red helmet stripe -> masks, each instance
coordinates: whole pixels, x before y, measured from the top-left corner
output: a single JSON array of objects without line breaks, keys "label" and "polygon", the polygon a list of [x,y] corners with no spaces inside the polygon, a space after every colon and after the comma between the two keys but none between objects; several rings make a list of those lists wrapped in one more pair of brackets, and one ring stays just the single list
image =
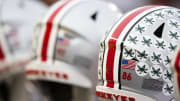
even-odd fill
[{"label": "red helmet stripe", "polygon": [[114,67],[113,69],[114,65],[114,60],[116,48],[115,44],[116,46],[116,40],[110,39],[108,43],[109,50],[108,51],[107,60],[106,69],[106,73],[107,87],[109,87],[113,88],[114,86],[113,75]]},{"label": "red helmet stripe", "polygon": [[138,10],[131,14],[127,17],[118,25],[117,29],[113,32],[112,37],[117,38],[119,37],[121,33],[130,21],[136,17],[136,16],[149,9],[156,7],[157,6],[149,6]]},{"label": "red helmet stripe", "polygon": [[0,60],[4,60],[5,58],[4,52],[3,51],[1,45],[0,46]]},{"label": "red helmet stripe", "polygon": [[41,55],[41,60],[43,61],[47,61],[47,54],[48,46],[48,42],[50,38],[51,30],[52,32],[53,22],[58,13],[71,1],[73,0],[69,0],[67,1],[63,4],[58,7],[52,14],[49,18],[46,24],[46,28],[44,37],[42,46]]},{"label": "red helmet stripe", "polygon": [[[114,62],[115,58],[114,60],[116,49],[116,41],[112,41],[112,39],[110,39],[108,43],[108,44],[112,44],[110,45],[115,44],[112,46],[115,46],[113,49],[109,48],[107,55],[106,69],[106,73],[107,87],[115,88],[114,87],[113,73],[114,67]],[[132,13],[123,20],[118,26],[115,30],[112,35],[113,38],[118,39],[120,35],[125,28],[129,23],[131,21],[137,16],[147,10],[158,6],[147,6],[149,7],[145,7],[138,10]],[[110,70],[112,71],[109,71]]]}]

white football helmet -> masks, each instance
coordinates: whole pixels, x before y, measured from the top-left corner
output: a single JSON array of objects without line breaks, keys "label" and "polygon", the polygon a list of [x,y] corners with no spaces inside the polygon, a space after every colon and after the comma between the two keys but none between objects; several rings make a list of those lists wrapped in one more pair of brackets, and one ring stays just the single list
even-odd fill
[{"label": "white football helmet", "polygon": [[174,82],[176,94],[178,100],[176,101],[180,101],[180,46],[178,46],[175,53],[175,56],[172,61],[172,66],[173,72]]},{"label": "white football helmet", "polygon": [[98,70],[98,76],[99,82],[96,88],[96,94],[99,98],[100,101],[162,101],[175,101],[173,81],[172,78],[172,72],[170,68],[170,63],[171,59],[176,47],[180,40],[180,10],[175,8],[164,6],[146,6],[134,10],[128,13],[121,18],[107,33],[105,37],[102,41],[100,45],[99,63]]},{"label": "white football helmet", "polygon": [[60,1],[53,5],[41,21],[37,26],[34,36],[33,45],[33,54],[34,58],[28,66],[27,65],[26,72],[27,76],[30,80],[37,81],[41,81],[35,84],[39,84],[41,89],[48,99],[53,101],[56,100],[68,101],[73,99],[73,101],[84,101],[89,95],[88,89],[92,88],[92,84],[91,78],[97,75],[90,71],[96,71],[98,55],[98,42],[109,26],[117,19],[121,14],[115,5],[101,0],[67,0],[65,1]]}]

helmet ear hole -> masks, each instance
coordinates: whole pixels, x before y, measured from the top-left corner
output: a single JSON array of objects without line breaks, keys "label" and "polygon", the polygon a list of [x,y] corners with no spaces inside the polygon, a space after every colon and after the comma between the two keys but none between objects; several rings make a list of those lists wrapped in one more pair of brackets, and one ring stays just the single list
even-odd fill
[{"label": "helmet ear hole", "polygon": [[91,15],[91,19],[94,21],[98,20],[97,19],[98,12],[97,11]]},{"label": "helmet ear hole", "polygon": [[163,31],[165,24],[166,23],[164,23],[160,25],[154,33],[155,36],[159,38],[162,38]]}]

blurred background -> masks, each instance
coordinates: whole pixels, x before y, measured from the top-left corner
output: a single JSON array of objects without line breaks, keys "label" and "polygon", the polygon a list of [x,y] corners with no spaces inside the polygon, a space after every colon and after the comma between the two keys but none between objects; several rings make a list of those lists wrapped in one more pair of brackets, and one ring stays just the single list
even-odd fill
[{"label": "blurred background", "polygon": [[[156,4],[159,5],[166,5],[173,6],[179,8],[180,8],[180,1],[178,0],[106,0],[114,3],[124,12],[126,12],[133,9],[141,6],[150,5]],[[22,6],[24,6],[22,5],[26,3],[24,2],[34,1],[41,2],[47,6],[49,6],[58,1],[59,0],[0,0],[0,2],[8,1],[15,2],[13,1],[17,2],[17,5]],[[16,3],[12,3],[15,4],[16,6]],[[1,6],[2,8],[2,5]]]},{"label": "blurred background", "polygon": [[153,4],[160,5],[166,5],[173,6],[179,8],[180,8],[180,1],[178,0],[108,0],[114,2],[116,4],[117,4],[118,7],[124,12],[126,12],[135,8],[140,7],[146,5],[155,5]]}]

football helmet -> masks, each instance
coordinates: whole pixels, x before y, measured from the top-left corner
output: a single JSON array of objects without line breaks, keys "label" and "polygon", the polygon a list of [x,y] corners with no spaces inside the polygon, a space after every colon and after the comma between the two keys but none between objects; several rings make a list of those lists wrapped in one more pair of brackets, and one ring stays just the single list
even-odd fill
[{"label": "football helmet", "polygon": [[99,98],[100,101],[155,101],[175,101],[173,81],[172,76],[172,72],[170,67],[170,63],[174,52],[176,47],[180,40],[180,18],[180,10],[172,7],[164,6],[144,6],[136,9],[126,14],[115,23],[114,26],[109,29],[106,34],[100,45],[99,61],[98,70],[98,84],[96,88],[96,94]]},{"label": "football helmet", "polygon": [[180,62],[180,48],[179,45],[177,49],[176,47],[176,50],[175,55],[172,61],[172,66],[173,72],[174,82],[176,94],[178,100],[176,101],[180,101],[180,70],[179,72],[180,64],[179,66]]},{"label": "football helmet", "polygon": [[100,0],[66,0],[64,1],[60,1],[56,3],[50,9],[40,22],[37,24],[34,36],[32,49],[33,59],[27,66],[26,71],[27,78],[35,82],[39,87],[45,96],[44,98],[52,101],[59,100],[68,101],[73,99],[73,101],[84,101],[85,99],[89,100],[90,93],[89,92],[96,80],[92,80],[96,74],[90,71],[96,71],[98,55],[98,42],[105,32],[108,27],[121,15],[117,8],[114,4]]}]

